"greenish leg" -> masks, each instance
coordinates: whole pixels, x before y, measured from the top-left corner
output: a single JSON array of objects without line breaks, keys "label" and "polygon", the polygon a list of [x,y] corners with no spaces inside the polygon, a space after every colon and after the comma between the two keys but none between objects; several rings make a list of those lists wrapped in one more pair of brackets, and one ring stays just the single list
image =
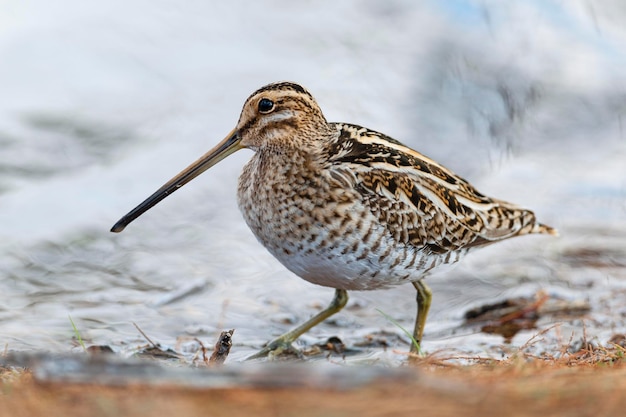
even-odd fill
[{"label": "greenish leg", "polygon": [[413,283],[413,284],[417,291],[417,314],[413,336],[418,346],[414,344],[411,345],[411,353],[419,354],[419,352],[421,345],[423,333],[432,299],[432,290],[421,280]]},{"label": "greenish leg", "polygon": [[293,349],[290,344],[297,339],[297,338],[339,311],[345,306],[348,300],[348,295],[346,290],[336,289],[334,297],[330,305],[325,309],[301,325],[271,341],[260,351],[247,358],[247,360],[265,357],[271,352],[279,353],[285,350]]}]

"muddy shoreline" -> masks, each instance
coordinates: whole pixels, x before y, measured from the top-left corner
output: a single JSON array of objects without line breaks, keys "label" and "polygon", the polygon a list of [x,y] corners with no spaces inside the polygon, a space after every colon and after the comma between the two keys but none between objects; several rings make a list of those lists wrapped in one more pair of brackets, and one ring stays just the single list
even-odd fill
[{"label": "muddy shoreline", "polygon": [[[445,366],[435,363],[422,362],[416,366],[399,368],[322,366],[318,364],[268,363],[200,369],[175,370],[172,374],[186,374],[187,378],[158,383],[154,379],[142,381],[136,363],[128,364],[136,379],[124,383],[121,379],[103,380],[107,373],[93,374],[94,382],[52,378],[41,373],[41,363],[28,370],[0,367],[2,386],[0,416],[79,415],[106,416],[112,415],[191,416],[200,415],[223,416],[253,415],[258,416],[283,415],[314,416],[325,415],[391,416],[424,413],[441,416],[473,415],[492,416],[560,415],[587,416],[619,415],[626,406],[626,363],[622,360],[609,363],[577,364],[520,358],[515,360],[460,366]],[[193,379],[212,380],[211,384],[194,384]],[[163,367],[162,374],[166,375],[172,367]],[[154,369],[155,363],[145,365]]]}]

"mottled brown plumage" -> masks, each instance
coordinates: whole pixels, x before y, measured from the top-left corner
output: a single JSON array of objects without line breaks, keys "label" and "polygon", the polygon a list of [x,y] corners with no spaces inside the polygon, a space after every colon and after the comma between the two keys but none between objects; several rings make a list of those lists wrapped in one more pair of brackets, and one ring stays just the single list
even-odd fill
[{"label": "mottled brown plumage", "polygon": [[327,122],[312,95],[297,83],[274,83],[257,90],[245,102],[237,127],[216,147],[170,181],[118,222],[111,230],[117,232],[162,199],[231,153],[244,147],[256,152],[244,168],[239,180],[238,203],[246,222],[260,242],[282,263],[298,276],[315,284],[336,288],[336,294],[331,306],[301,326],[271,342],[258,356],[289,344],[301,334],[342,308],[347,301],[347,290],[370,290],[411,282],[418,290],[418,316],[414,333],[415,340],[420,343],[431,297],[430,291],[422,280],[433,269],[457,262],[468,250],[515,236],[534,233],[556,234],[555,230],[537,222],[532,212],[509,203],[484,196],[465,180],[432,160],[387,136],[356,125]]}]

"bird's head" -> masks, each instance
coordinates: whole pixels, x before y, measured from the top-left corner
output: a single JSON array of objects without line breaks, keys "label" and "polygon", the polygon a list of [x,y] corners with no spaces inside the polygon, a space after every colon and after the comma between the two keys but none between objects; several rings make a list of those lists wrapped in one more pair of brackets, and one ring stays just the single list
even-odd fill
[{"label": "bird's head", "polygon": [[220,143],[165,184],[144,201],[119,220],[112,228],[111,232],[120,232],[131,222],[172,193],[226,157],[240,149],[247,148],[261,152],[277,152],[294,147],[303,148],[314,146],[319,142],[319,135],[330,134],[331,130],[318,105],[310,93],[302,86],[289,82],[281,82],[267,85],[254,92],[245,102],[237,125]]}]

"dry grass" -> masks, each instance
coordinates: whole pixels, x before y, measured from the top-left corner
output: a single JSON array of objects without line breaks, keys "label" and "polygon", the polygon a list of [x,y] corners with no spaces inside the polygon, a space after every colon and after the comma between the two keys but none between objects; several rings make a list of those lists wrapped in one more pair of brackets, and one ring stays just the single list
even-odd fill
[{"label": "dry grass", "polygon": [[45,415],[82,416],[147,416],[274,416],[278,415],[311,416],[394,416],[426,414],[442,416],[475,415],[486,416],[549,416],[553,415],[586,416],[620,415],[626,407],[626,369],[623,365],[606,368],[549,366],[544,362],[521,368],[517,363],[478,365],[450,368],[429,367],[424,375],[418,371],[413,381],[388,381],[348,390],[289,388],[190,389],[173,386],[160,388],[138,385],[122,387],[62,384],[38,384],[25,372],[19,379],[3,384],[3,393],[0,397],[0,416],[16,417]]},{"label": "dry grass", "polygon": [[590,342],[584,333],[582,340],[575,344],[571,338],[554,353],[544,353],[540,356],[530,353],[532,346],[543,342],[542,337],[559,325],[555,325],[538,332],[512,354],[504,359],[465,356],[445,353],[446,351],[432,353],[423,357],[411,356],[411,362],[419,366],[424,366],[446,368],[465,368],[469,364],[479,367],[493,368],[495,370],[527,370],[545,368],[559,368],[578,367],[597,368],[619,366],[626,366],[626,335],[615,334],[605,346]]},{"label": "dry grass", "polygon": [[157,387],[138,384],[121,387],[59,383],[49,384],[38,383],[27,370],[0,368],[2,391],[0,398],[0,415],[13,417],[47,415],[82,416],[173,416],[292,416],[395,416],[425,414],[444,416],[473,415],[488,416],[550,416],[554,415],[585,416],[621,415],[626,406],[626,367],[624,337],[615,337],[615,342],[604,348],[584,341],[577,350],[569,343],[552,355],[536,356],[528,353],[533,344],[538,342],[548,329],[533,337],[513,355],[503,360],[447,355],[441,352],[415,359],[415,377],[410,379],[387,380],[351,389],[340,390],[313,388],[255,388],[197,389],[177,386]]}]

